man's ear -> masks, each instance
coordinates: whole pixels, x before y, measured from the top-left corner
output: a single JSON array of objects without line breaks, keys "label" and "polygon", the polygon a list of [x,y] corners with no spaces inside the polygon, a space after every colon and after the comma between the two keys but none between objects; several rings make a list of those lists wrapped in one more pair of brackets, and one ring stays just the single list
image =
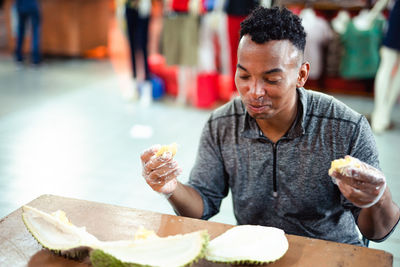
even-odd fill
[{"label": "man's ear", "polygon": [[310,66],[309,62],[305,61],[307,62],[302,63],[301,67],[300,67],[297,79],[296,87],[298,88],[303,87],[307,80],[309,75]]}]

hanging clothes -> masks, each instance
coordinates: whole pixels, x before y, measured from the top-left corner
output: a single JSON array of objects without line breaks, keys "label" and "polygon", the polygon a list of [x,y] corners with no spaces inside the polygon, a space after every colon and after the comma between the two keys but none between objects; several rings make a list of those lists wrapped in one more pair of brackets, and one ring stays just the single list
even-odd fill
[{"label": "hanging clothes", "polygon": [[181,13],[177,14],[171,14],[164,17],[164,25],[162,39],[162,50],[165,57],[167,65],[174,65],[189,66],[193,67],[197,65],[199,36],[199,22],[198,17],[187,13]]},{"label": "hanging clothes", "polygon": [[306,38],[306,43],[304,55],[306,60],[311,64],[310,69],[309,78],[313,80],[319,79],[322,73],[324,68],[323,57],[323,52],[328,43],[333,37],[333,33],[327,21],[322,18],[317,16],[313,10],[308,8],[301,11],[300,16],[302,19],[302,24],[304,28],[307,35]]},{"label": "hanging clothes", "polygon": [[188,12],[189,10],[189,0],[172,0],[171,7],[173,11],[178,12]]},{"label": "hanging clothes", "polygon": [[343,44],[341,40],[341,35],[346,31],[347,25],[351,18],[349,12],[344,10],[340,10],[334,19],[331,20],[331,25],[333,32],[332,39],[328,43],[327,47],[326,60],[326,64],[325,68],[327,77],[336,77],[340,76],[340,66],[342,58],[344,53],[344,49]]},{"label": "hanging clothes", "polygon": [[[199,53],[199,59],[198,68],[200,72],[219,72],[224,75],[231,75],[230,56],[227,28],[227,17],[225,13],[217,11],[212,11],[203,15],[201,19],[200,26]],[[219,58],[216,58],[217,54]]]},{"label": "hanging clothes", "polygon": [[228,15],[237,16],[246,16],[251,13],[252,10],[259,5],[259,0],[226,0],[224,9],[225,11]]},{"label": "hanging clothes", "polygon": [[199,27],[199,16],[189,11],[189,0],[173,0],[171,3],[171,11],[166,14],[163,19],[162,48],[162,52],[166,59],[167,65],[175,65],[193,67],[197,66],[198,58]]},{"label": "hanging clothes", "polygon": [[379,49],[382,41],[384,20],[380,19],[375,19],[369,29],[358,29],[355,25],[353,20],[349,21],[345,32],[341,37],[344,47],[344,53],[340,67],[340,73],[342,77],[352,79],[361,79],[374,78],[376,74],[379,64]]},{"label": "hanging clothes", "polygon": [[203,4],[205,12],[206,11],[210,11],[214,10],[214,9],[216,5],[216,1],[219,1],[217,0],[203,0]]},{"label": "hanging clothes", "polygon": [[332,36],[332,39],[328,42],[327,46],[325,71],[327,76],[334,77],[340,76],[340,66],[341,62],[344,52],[344,48],[341,41],[341,37],[339,33],[334,32]]},{"label": "hanging clothes", "polygon": [[239,42],[239,38],[240,24],[253,9],[259,5],[259,0],[227,0],[225,3],[225,7],[224,9],[228,17],[227,17],[229,44],[230,42],[231,61],[232,85],[233,85],[232,90],[232,94],[236,91],[236,87],[234,81],[234,77],[236,72],[237,58],[237,50]]},{"label": "hanging clothes", "polygon": [[390,10],[390,15],[388,21],[388,27],[387,31],[383,40],[383,45],[390,48],[400,51],[400,0],[396,0],[394,5],[391,11]]}]

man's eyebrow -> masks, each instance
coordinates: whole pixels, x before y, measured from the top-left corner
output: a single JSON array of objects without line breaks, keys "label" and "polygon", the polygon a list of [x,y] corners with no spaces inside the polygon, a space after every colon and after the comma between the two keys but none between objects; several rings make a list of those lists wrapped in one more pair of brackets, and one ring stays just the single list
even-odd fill
[{"label": "man's eyebrow", "polygon": [[237,66],[237,68],[239,68],[245,71],[247,71],[247,69],[242,66],[238,63]]},{"label": "man's eyebrow", "polygon": [[279,72],[283,72],[283,70],[279,68],[276,68],[263,72],[263,74],[269,74]]},{"label": "man's eyebrow", "polygon": [[[276,68],[263,72],[263,74],[269,74],[279,72],[283,72],[283,70],[279,68]],[[246,68],[239,64],[237,64],[237,67],[247,72],[248,72]]]}]

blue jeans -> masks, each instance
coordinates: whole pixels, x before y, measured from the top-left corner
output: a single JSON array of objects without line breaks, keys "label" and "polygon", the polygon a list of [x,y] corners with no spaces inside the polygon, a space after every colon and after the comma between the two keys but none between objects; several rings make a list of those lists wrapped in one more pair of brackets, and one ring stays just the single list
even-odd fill
[{"label": "blue jeans", "polygon": [[15,54],[17,61],[23,61],[23,45],[25,36],[26,26],[28,19],[30,19],[32,27],[32,44],[31,48],[32,54],[32,63],[36,64],[40,63],[41,58],[40,53],[40,15],[38,9],[31,10],[22,12],[18,11],[18,23],[17,42]]}]

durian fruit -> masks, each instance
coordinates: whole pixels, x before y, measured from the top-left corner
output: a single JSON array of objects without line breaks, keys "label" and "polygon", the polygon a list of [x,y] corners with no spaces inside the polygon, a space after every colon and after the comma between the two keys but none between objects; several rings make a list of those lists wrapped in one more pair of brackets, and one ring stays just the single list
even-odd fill
[{"label": "durian fruit", "polygon": [[178,145],[175,143],[173,143],[169,145],[164,145],[159,149],[155,155],[157,157],[161,156],[163,153],[168,151],[172,154],[172,158],[176,154]]},{"label": "durian fruit", "polygon": [[90,247],[95,247],[100,241],[94,236],[88,233],[84,227],[77,227],[70,222],[63,211],[57,211],[51,214],[46,213],[30,206],[23,206],[22,218],[27,228],[30,232],[41,245],[46,248],[60,254],[65,255],[71,258],[81,258],[88,255]]},{"label": "durian fruit", "polygon": [[28,206],[24,206],[22,217],[25,224],[28,229],[38,242],[44,247],[57,253],[71,258],[82,259],[90,254],[90,259],[94,267],[111,266],[154,266],[167,267],[184,266],[189,265],[198,259],[203,257],[208,243],[208,234],[206,230],[199,231],[181,235],[177,235],[166,237],[159,237],[152,231],[142,228],[139,229],[135,236],[135,240],[105,241],[100,241],[94,236],[88,233],[84,227],[80,228],[74,225],[69,221],[64,212],[58,211],[52,215]]},{"label": "durian fruit", "polygon": [[242,225],[234,227],[212,240],[210,242],[206,252],[206,259],[213,262],[237,264],[263,264],[275,261],[281,258],[285,254],[288,249],[288,241],[283,230],[277,228],[254,225]]},{"label": "durian fruit", "polygon": [[331,162],[331,166],[328,172],[330,176],[335,171],[341,173],[342,175],[346,175],[346,169],[351,168],[349,167],[356,168],[360,168],[361,165],[359,160],[353,157],[347,155],[345,158],[342,158],[334,160]]},{"label": "durian fruit", "polygon": [[206,230],[180,235],[176,235],[163,238],[160,237],[156,238],[152,237],[148,239],[140,239],[129,245],[130,246],[113,244],[109,246],[104,246],[100,249],[92,251],[90,257],[93,266],[98,267],[116,266],[117,267],[122,266],[126,267],[131,266],[187,266],[201,258],[203,259],[208,240],[208,234]]}]

